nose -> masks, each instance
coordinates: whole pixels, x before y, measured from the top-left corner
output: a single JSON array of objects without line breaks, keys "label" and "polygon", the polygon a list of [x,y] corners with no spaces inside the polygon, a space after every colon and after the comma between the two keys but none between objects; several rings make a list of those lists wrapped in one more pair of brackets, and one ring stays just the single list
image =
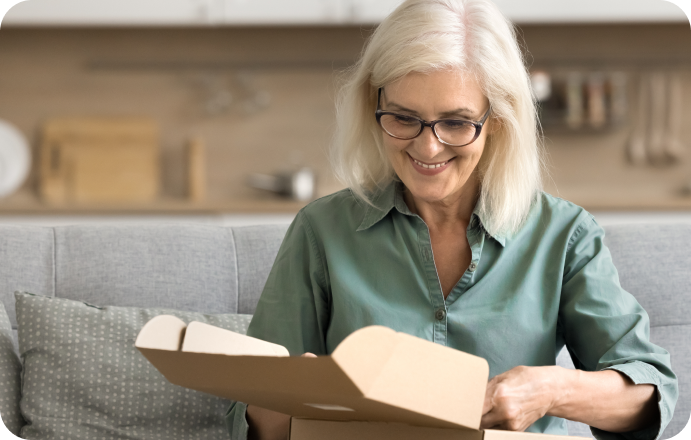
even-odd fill
[{"label": "nose", "polygon": [[439,141],[431,127],[426,126],[416,139],[416,149],[421,159],[432,159],[444,150],[445,146]]}]

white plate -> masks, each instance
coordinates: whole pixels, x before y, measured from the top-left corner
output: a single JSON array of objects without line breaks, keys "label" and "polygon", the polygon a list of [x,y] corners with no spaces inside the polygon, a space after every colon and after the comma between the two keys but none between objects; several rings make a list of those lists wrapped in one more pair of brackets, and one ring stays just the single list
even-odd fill
[{"label": "white plate", "polygon": [[14,192],[23,184],[29,173],[31,164],[31,155],[27,140],[18,129],[6,121],[0,120],[0,197],[4,197]]}]

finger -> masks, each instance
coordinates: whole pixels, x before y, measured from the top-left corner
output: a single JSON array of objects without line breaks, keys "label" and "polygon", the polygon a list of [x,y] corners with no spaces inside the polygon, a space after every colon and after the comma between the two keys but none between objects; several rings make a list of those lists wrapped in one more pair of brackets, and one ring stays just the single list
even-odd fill
[{"label": "finger", "polygon": [[497,383],[501,380],[498,375],[490,380],[487,385],[485,397],[483,407],[483,415],[488,413],[494,407],[493,398],[496,388]]},{"label": "finger", "polygon": [[307,352],[303,354],[302,357],[314,358],[318,357],[316,355],[312,353]]},{"label": "finger", "polygon": [[544,415],[538,411],[531,411],[524,413],[518,414],[513,417],[509,417],[498,408],[482,417],[480,429],[494,429],[523,432]]},{"label": "finger", "polygon": [[491,411],[482,416],[481,421],[480,429],[502,429],[501,426],[504,421],[502,417],[495,411]]},{"label": "finger", "polygon": [[493,387],[487,389],[483,405],[483,410],[482,414],[484,415],[490,412],[493,408],[493,401],[492,396],[493,398],[494,391]]}]

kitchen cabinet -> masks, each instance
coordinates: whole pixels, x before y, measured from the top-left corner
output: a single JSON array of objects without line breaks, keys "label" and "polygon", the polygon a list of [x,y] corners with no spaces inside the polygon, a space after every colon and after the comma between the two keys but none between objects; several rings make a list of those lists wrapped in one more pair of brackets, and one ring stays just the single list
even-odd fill
[{"label": "kitchen cabinet", "polygon": [[[499,8],[509,19],[519,24],[579,23],[590,22],[604,23],[609,22],[680,22],[687,21],[685,14],[678,6],[663,0],[509,0],[493,0]],[[400,4],[403,0],[351,0],[351,14],[350,20],[355,23],[375,23],[380,21]]]},{"label": "kitchen cabinet", "polygon": [[3,24],[16,25],[78,26],[102,25],[109,26],[180,26],[219,25],[275,25],[344,23],[347,18],[347,3],[351,0],[28,0],[13,7],[3,19]]},{"label": "kitchen cabinet", "polygon": [[382,20],[400,4],[402,3],[402,0],[378,0],[374,1],[370,0],[350,0],[348,7],[348,20],[353,23],[367,24],[380,22]]},{"label": "kitchen cabinet", "polygon": [[618,22],[680,22],[687,21],[685,14],[678,6],[663,0],[562,0],[558,1],[550,0],[494,0],[496,4],[508,18],[518,23],[531,24],[599,22],[597,23]]},{"label": "kitchen cabinet", "polygon": [[[339,24],[374,24],[379,22],[403,0],[29,0],[13,7],[4,19],[2,24],[21,25],[123,25],[146,26],[169,25],[270,25]],[[669,2],[661,0],[495,0],[496,4],[510,19],[519,24],[546,23],[622,22],[686,22],[687,18],[679,7]]]},{"label": "kitchen cabinet", "polygon": [[224,23],[229,24],[248,24],[252,25],[275,24],[283,25],[288,24],[319,24],[342,23],[346,18],[346,4],[348,0],[293,0],[289,1],[283,0],[225,0]]},{"label": "kitchen cabinet", "polygon": [[13,6],[2,21],[2,24],[19,25],[76,26],[119,26],[196,25],[219,24],[224,20],[225,0],[28,0]]}]

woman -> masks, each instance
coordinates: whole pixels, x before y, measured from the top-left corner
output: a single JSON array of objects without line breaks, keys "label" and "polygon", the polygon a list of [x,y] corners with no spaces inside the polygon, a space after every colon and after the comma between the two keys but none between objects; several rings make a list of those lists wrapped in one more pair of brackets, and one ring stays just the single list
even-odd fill
[{"label": "woman", "polygon": [[[540,191],[540,153],[535,110],[523,61],[512,27],[489,0],[407,0],[379,26],[340,94],[334,166],[349,188],[313,202],[298,214],[282,244],[249,329],[250,335],[286,346],[292,354],[329,354],[348,334],[363,326],[379,324],[486,358],[491,368],[481,427],[567,434],[564,418],[588,423],[599,438],[655,439],[669,422],[677,396],[677,383],[666,351],[648,342],[649,318],[633,297],[621,288],[607,248],[603,244],[604,232],[584,209]],[[233,438],[281,439],[287,435],[288,417],[236,402],[226,418]],[[555,367],[555,356],[565,344],[579,371]]]}]

